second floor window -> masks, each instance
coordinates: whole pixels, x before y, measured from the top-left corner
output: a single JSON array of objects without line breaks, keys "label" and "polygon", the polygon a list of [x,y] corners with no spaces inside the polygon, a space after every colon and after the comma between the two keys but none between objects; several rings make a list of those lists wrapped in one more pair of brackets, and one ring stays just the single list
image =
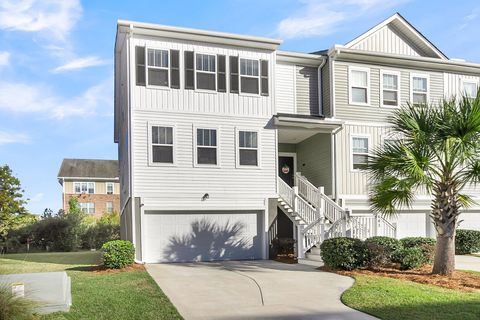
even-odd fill
[{"label": "second floor window", "polygon": [[211,90],[216,91],[216,55],[200,54],[196,53],[196,88],[198,89]]},{"label": "second floor window", "polygon": [[93,182],[74,182],[74,192],[79,194],[80,193],[87,193],[91,194],[95,193],[95,183]]},{"label": "second floor window", "polygon": [[475,98],[477,95],[478,88],[478,84],[477,83],[473,81],[463,80],[462,83],[462,90],[461,95],[464,95],[469,98]]},{"label": "second floor window", "polygon": [[196,130],[197,139],[196,142],[196,163],[200,165],[217,165],[217,129],[200,129],[200,128]]},{"label": "second floor window", "polygon": [[151,161],[154,163],[173,163],[173,127],[157,126],[151,126],[152,133],[151,149],[152,155]]},{"label": "second floor window", "polygon": [[239,138],[238,144],[239,148],[238,152],[239,160],[239,166],[258,166],[258,133],[253,131],[238,131],[238,140]]},{"label": "second floor window", "polygon": [[395,107],[399,106],[399,74],[388,72],[384,72],[382,75],[382,104],[385,106],[395,106]]},{"label": "second floor window", "polygon": [[349,78],[350,92],[350,104],[369,104],[369,72],[367,69],[355,68],[350,68]]},{"label": "second floor window", "polygon": [[257,60],[240,58],[240,91],[243,93],[255,94],[259,94],[259,84],[260,80],[259,71],[259,61]]},{"label": "second floor window", "polygon": [[428,99],[428,77],[421,75],[412,75],[411,82],[412,91],[411,94],[412,103],[417,104],[422,104],[427,103]]},{"label": "second floor window", "polygon": [[352,151],[352,170],[361,170],[365,169],[368,162],[368,153],[369,147],[368,143],[369,139],[366,137],[352,137],[352,147],[351,145]]},{"label": "second floor window", "polygon": [[94,214],[95,212],[95,203],[91,202],[86,202],[88,203],[79,203],[80,209],[82,212],[90,214]]},{"label": "second floor window", "polygon": [[106,185],[106,193],[109,194],[113,194],[114,192],[114,183],[110,182],[107,182]]},{"label": "second floor window", "polygon": [[147,54],[147,79],[148,85],[168,87],[169,85],[169,54],[168,50],[148,49]]}]

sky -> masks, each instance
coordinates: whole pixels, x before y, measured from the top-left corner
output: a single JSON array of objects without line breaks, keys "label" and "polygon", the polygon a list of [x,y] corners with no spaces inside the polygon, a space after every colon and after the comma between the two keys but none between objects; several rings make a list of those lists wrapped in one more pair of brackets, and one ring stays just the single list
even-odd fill
[{"label": "sky", "polygon": [[117,146],[113,140],[113,52],[117,20],[122,19],[284,39],[281,50],[311,52],[329,48],[335,44],[345,44],[396,12],[400,13],[450,58],[461,58],[480,63],[480,43],[477,30],[480,30],[480,3],[475,0],[454,1],[438,0],[260,0],[202,1],[127,1],[34,0],[0,0],[0,165],[8,164],[21,182],[28,200],[27,208],[33,213],[41,213],[45,208],[60,209],[62,189],[56,177],[63,158],[117,159]]}]

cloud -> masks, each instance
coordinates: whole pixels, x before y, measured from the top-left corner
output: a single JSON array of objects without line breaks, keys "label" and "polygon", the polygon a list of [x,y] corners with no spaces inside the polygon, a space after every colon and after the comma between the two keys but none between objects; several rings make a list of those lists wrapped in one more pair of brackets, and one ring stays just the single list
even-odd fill
[{"label": "cloud", "polygon": [[43,85],[35,85],[23,83],[0,82],[0,110],[4,110],[12,113],[26,113],[41,114],[43,118],[52,118],[60,120],[72,116],[86,116],[98,114],[106,115],[110,115],[113,108],[113,79],[110,77],[104,81],[87,89],[80,95],[72,97],[63,97],[55,93],[50,87]]},{"label": "cloud", "polygon": [[30,142],[30,137],[27,135],[23,133],[10,132],[4,131],[0,131],[0,147],[1,145],[12,144],[25,144]]},{"label": "cloud", "polygon": [[476,8],[463,18],[462,23],[458,28],[459,31],[464,29],[468,27],[471,23],[479,17],[479,8]]},{"label": "cloud", "polygon": [[93,56],[88,56],[90,57],[78,58],[68,62],[65,64],[58,67],[53,70],[54,73],[58,73],[87,68],[97,66],[104,65],[109,63],[109,61],[100,59],[99,57]]},{"label": "cloud", "polygon": [[82,8],[79,0],[2,0],[0,3],[0,29],[30,32],[41,32],[46,34],[49,38],[53,37],[56,40],[64,41],[74,26],[81,17],[82,13]]},{"label": "cloud", "polygon": [[6,51],[0,51],[0,67],[7,66],[9,65],[10,61],[10,53]]},{"label": "cloud", "polygon": [[392,0],[392,1],[378,0],[299,0],[300,8],[296,12],[280,21],[276,28],[276,33],[279,37],[287,39],[327,35],[333,33],[341,23],[359,17],[363,15],[381,11],[409,0]]}]

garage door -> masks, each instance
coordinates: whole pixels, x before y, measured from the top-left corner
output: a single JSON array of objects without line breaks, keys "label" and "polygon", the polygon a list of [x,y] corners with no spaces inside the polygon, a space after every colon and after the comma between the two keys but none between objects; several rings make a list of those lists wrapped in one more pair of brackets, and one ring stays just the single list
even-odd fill
[{"label": "garage door", "polygon": [[145,253],[144,257],[146,262],[177,262],[200,261],[261,259],[263,250],[263,212],[169,212],[145,211],[144,237]]}]

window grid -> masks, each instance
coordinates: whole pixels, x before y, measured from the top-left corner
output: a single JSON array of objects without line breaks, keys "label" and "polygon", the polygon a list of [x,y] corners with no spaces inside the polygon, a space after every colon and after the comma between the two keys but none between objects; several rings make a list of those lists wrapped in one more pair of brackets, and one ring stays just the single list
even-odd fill
[{"label": "window grid", "polygon": [[217,129],[197,128],[196,131],[196,165],[218,165],[218,156]]},{"label": "window grid", "polygon": [[[149,48],[147,51],[147,74],[148,84],[156,86],[167,87],[169,86],[169,50],[153,49]],[[166,76],[163,83],[157,83],[153,84],[150,75],[150,70],[155,71],[166,72]]]},{"label": "window grid", "polygon": [[174,160],[173,147],[174,149],[174,136],[173,127],[163,126],[151,126],[151,152],[152,154],[151,159],[152,163],[156,163],[173,164]]},{"label": "window grid", "polygon": [[412,103],[416,104],[419,103],[427,103],[428,101],[428,77],[420,75],[413,75],[411,79],[412,93]]},{"label": "window grid", "polygon": [[95,212],[95,203],[91,202],[86,202],[88,203],[79,203],[80,209],[82,212],[90,214],[94,214]]},{"label": "window grid", "polygon": [[351,149],[352,151],[352,170],[363,170],[368,163],[368,159],[369,141],[368,137],[352,137],[351,141],[352,143]]},{"label": "window grid", "polygon": [[95,183],[93,182],[74,182],[74,193],[87,193],[91,194],[95,193]]},{"label": "window grid", "polygon": [[370,100],[370,94],[369,83],[370,79],[369,72],[367,69],[354,68],[350,68],[349,72],[350,102],[352,104],[369,104]]},{"label": "window grid", "polygon": [[254,131],[249,131],[242,130],[238,131],[239,159],[238,164],[241,166],[258,166],[258,133]]},{"label": "window grid", "polygon": [[106,193],[109,194],[113,194],[114,192],[114,184],[111,182],[107,182],[106,185]]},{"label": "window grid", "polygon": [[384,72],[382,75],[382,81],[383,85],[382,92],[383,97],[382,98],[382,104],[385,106],[399,106],[399,100],[400,96],[399,91],[399,74],[394,73]]},{"label": "window grid", "polygon": [[250,94],[259,94],[260,90],[260,79],[259,60],[241,58],[239,59],[240,69],[240,92]]}]

